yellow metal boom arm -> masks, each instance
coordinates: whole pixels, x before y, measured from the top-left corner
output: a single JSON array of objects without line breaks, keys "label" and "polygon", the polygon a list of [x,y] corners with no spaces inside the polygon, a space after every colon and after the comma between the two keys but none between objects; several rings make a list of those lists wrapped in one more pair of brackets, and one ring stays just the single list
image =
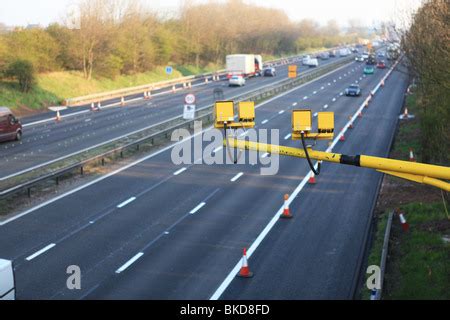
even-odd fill
[{"label": "yellow metal boom arm", "polygon": [[[450,191],[450,184],[441,180],[450,180],[450,168],[446,167],[405,161],[376,157],[361,155],[351,156],[334,153],[325,152],[308,149],[308,154],[311,159],[374,169],[384,173],[420,183],[431,185],[442,189],[448,192]],[[303,149],[247,141],[228,138],[228,144],[230,147],[248,150],[259,151],[302,158],[307,158]],[[223,144],[226,144],[226,139]]]}]

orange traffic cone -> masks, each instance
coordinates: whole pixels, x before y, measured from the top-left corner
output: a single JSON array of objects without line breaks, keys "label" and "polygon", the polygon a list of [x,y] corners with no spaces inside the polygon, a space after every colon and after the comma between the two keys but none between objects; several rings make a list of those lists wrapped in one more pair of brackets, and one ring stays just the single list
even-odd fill
[{"label": "orange traffic cone", "polygon": [[243,249],[242,266],[237,276],[240,277],[246,278],[250,278],[253,277],[253,273],[250,270],[248,264],[246,252],[246,248]]},{"label": "orange traffic cone", "polygon": [[349,116],[349,122],[350,120],[349,129],[353,129],[353,125],[352,118],[353,117]]},{"label": "orange traffic cone", "polygon": [[291,215],[288,202],[289,196],[290,195],[286,194],[284,196],[284,208],[283,212],[280,216],[280,218],[287,219],[293,218],[293,216]]},{"label": "orange traffic cone", "polygon": [[362,116],[362,111],[360,111],[358,115],[359,118],[362,118],[363,114]]},{"label": "orange traffic cone", "polygon": [[121,97],[121,106],[125,106],[125,101],[124,97]]},{"label": "orange traffic cone", "polygon": [[92,101],[90,109],[92,111],[97,111],[95,107],[95,105]]},{"label": "orange traffic cone", "polygon": [[404,232],[408,232],[409,228],[409,223],[408,225],[407,221],[404,216],[403,213],[399,213],[399,216],[402,228]]},{"label": "orange traffic cone", "polygon": [[406,106],[403,114],[402,117],[402,118],[406,119],[409,118],[408,110]]},{"label": "orange traffic cone", "polygon": [[385,83],[383,79],[381,82],[381,87],[384,87]]},{"label": "orange traffic cone", "polygon": [[345,132],[341,131],[341,135],[339,139],[339,141],[343,141],[342,142],[346,140],[345,137],[344,133]]},{"label": "orange traffic cone", "polygon": [[61,121],[60,111],[57,111],[55,119],[56,123],[57,122]]},{"label": "orange traffic cone", "polygon": [[176,91],[176,87],[177,86],[173,85],[172,90],[173,93],[177,92]]},{"label": "orange traffic cone", "polygon": [[314,172],[311,172],[311,173],[308,183],[311,184],[316,184],[316,180]]},{"label": "orange traffic cone", "polygon": [[409,161],[414,162],[416,162],[416,160],[414,156],[413,150],[410,148],[409,153]]},{"label": "orange traffic cone", "polygon": [[101,108],[101,102],[98,102],[97,107],[98,110],[102,109]]}]

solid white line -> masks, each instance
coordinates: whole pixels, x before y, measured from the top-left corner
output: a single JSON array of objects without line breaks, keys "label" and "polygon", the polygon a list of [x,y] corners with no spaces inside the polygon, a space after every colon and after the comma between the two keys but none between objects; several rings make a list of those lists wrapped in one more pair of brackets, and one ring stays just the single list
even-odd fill
[{"label": "solid white line", "polygon": [[137,254],[127,262],[118,269],[115,272],[119,274],[120,273],[124,271],[131,265],[145,254],[142,252],[140,252]]},{"label": "solid white line", "polygon": [[56,244],[53,243],[49,245],[38,251],[31,255],[26,258],[27,261],[30,261],[40,255],[54,247]]},{"label": "solid white line", "polygon": [[293,135],[290,133],[284,137],[284,140],[287,140]]},{"label": "solid white line", "polygon": [[280,111],[279,112],[280,115],[284,113],[286,111],[282,110]]},{"label": "solid white line", "polygon": [[239,173],[230,180],[232,182],[234,182],[238,180],[238,179],[245,173],[241,172]]},{"label": "solid white line", "polygon": [[176,176],[187,170],[187,168],[185,167],[175,172],[176,173],[172,174]]},{"label": "solid white line", "polygon": [[190,214],[194,214],[199,210],[206,204],[205,202],[201,202],[199,205],[190,211]]},{"label": "solid white line", "polygon": [[265,119],[267,120],[263,120],[261,123],[261,124],[265,124],[270,120]]},{"label": "solid white line", "polygon": [[[279,219],[279,217],[283,211],[286,204],[290,205],[304,187],[309,179],[311,172],[311,170],[301,182],[294,191],[286,202],[287,203],[283,204],[263,230],[256,239],[250,247],[247,252],[247,258],[250,258],[255,251]],[[210,298],[210,300],[218,300],[223,293],[227,288],[241,268],[242,262],[242,257],[234,267]],[[339,142],[340,134],[334,140],[332,144],[325,152],[331,152],[336,144]],[[361,109],[364,108],[364,103],[363,103],[353,117],[356,117]],[[348,127],[352,120],[349,120],[346,125],[344,131]],[[315,167],[317,170],[317,163]]]},{"label": "solid white line", "polygon": [[[172,149],[173,147],[191,140],[191,139],[200,135],[209,130],[213,129],[213,125],[200,131],[191,136],[180,141],[174,143],[162,149],[137,160],[127,165],[87,183],[56,197],[42,203],[8,219],[0,223],[0,226],[5,225],[22,217],[41,208],[77,192],[108,178],[156,156]],[[255,106],[255,109],[259,108],[271,102],[281,98],[306,86],[332,74],[344,68],[348,67],[352,62],[350,62],[317,78],[312,81],[308,82],[267,100]],[[297,105],[297,102],[292,105]]]},{"label": "solid white line", "polygon": [[125,201],[118,205],[117,204],[117,208],[122,208],[126,206],[128,204],[136,200],[136,197],[131,197],[131,198]]}]

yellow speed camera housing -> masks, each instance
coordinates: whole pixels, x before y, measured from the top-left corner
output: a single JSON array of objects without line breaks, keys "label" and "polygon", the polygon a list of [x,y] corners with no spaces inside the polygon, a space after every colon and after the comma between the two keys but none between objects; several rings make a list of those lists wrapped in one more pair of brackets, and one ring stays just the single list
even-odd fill
[{"label": "yellow speed camera housing", "polygon": [[301,133],[302,131],[305,133],[310,132],[312,129],[312,114],[311,110],[304,109],[306,110],[293,110],[292,117],[292,132],[295,133]]},{"label": "yellow speed camera housing", "polygon": [[292,116],[292,140],[300,140],[302,131],[304,133],[304,137],[308,139],[325,140],[329,140],[333,139],[334,135],[334,112],[318,112],[318,132],[316,133],[311,132],[312,130],[312,111],[307,109],[303,110],[294,110]]},{"label": "yellow speed camera housing", "polygon": [[254,127],[255,125],[255,104],[252,100],[248,102],[239,102],[238,108],[239,120],[240,125],[248,128],[249,127]]},{"label": "yellow speed camera housing", "polygon": [[215,124],[215,128],[222,128],[224,127],[224,123],[227,123],[227,126],[231,125],[234,121],[234,102],[232,101],[216,101],[214,106]]}]

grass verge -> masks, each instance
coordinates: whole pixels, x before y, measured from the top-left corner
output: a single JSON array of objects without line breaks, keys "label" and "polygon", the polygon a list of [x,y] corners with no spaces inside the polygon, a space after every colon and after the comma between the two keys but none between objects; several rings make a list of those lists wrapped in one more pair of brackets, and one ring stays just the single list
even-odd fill
[{"label": "grass verge", "polygon": [[[436,300],[443,299],[450,299],[450,249],[448,240],[450,236],[450,221],[446,212],[447,195],[436,188],[411,182],[386,175],[383,179],[383,183],[375,211],[376,226],[371,249],[368,259],[368,265],[379,265],[388,215],[394,208],[399,208],[404,214],[410,226],[409,232],[403,232],[398,216],[394,215],[390,238],[382,298],[387,300],[422,299]],[[405,105],[408,109],[409,114],[415,114],[416,118],[400,122],[390,157],[403,160],[407,160],[409,156],[409,148],[413,149],[416,158],[419,162],[421,158],[419,151],[420,141],[420,120],[416,104],[416,98],[413,94],[406,97]],[[362,299],[369,299],[371,293],[364,287],[362,291]]]}]

